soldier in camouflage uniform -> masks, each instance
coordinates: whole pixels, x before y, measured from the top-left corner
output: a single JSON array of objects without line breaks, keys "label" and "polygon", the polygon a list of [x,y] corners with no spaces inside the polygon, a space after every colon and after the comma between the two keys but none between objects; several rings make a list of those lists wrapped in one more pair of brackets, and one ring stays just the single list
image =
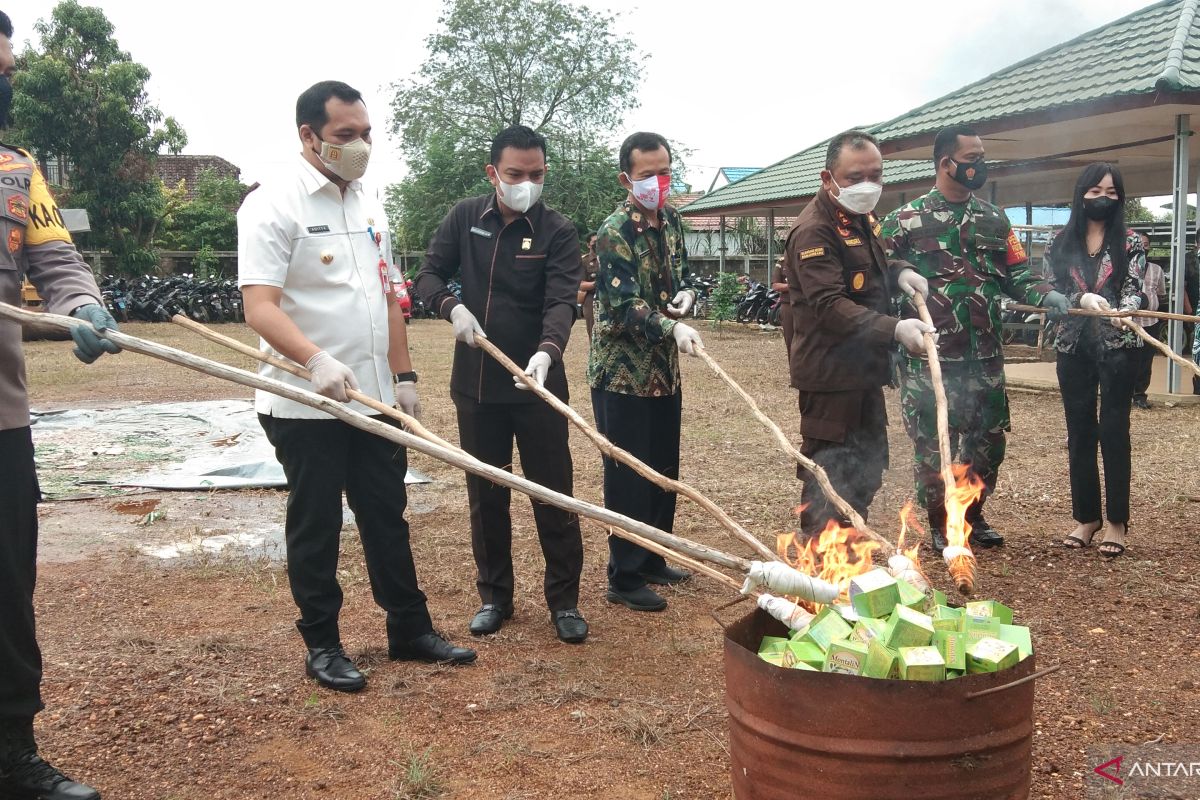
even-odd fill
[{"label": "soldier in camouflage uniform", "polygon": [[[655,133],[634,133],[620,147],[620,184],[630,192],[625,202],[599,227],[597,244],[596,319],[587,371],[598,431],[668,478],[678,478],[682,399],[678,352],[695,355],[702,342],[694,329],[679,321],[694,305],[695,292],[683,288],[688,272],[683,230],[678,213],[665,203],[670,187],[671,152],[667,140]],[[664,559],[631,542],[609,535],[608,600],[638,611],[662,611],[668,603],[646,584],[671,585],[687,579],[690,573],[670,567]],[[604,495],[605,507],[669,532],[673,529],[676,497],[611,459],[604,458]]]},{"label": "soldier in camouflage uniform", "polygon": [[[888,256],[910,261],[929,282],[928,308],[939,336],[939,352],[948,404],[952,456],[985,484],[982,498],[968,510],[972,543],[986,548],[1003,544],[1003,537],[984,520],[982,506],[994,490],[1010,424],[1001,336],[1000,299],[1002,295],[1065,313],[1067,299],[1031,271],[1025,252],[1003,211],[973,194],[986,180],[984,149],[978,134],[963,125],[942,130],[935,139],[934,160],[937,170],[935,189],[887,215],[882,224]],[[914,444],[914,472],[918,501],[928,510],[933,547],[940,551],[945,545],[944,487],[941,480],[934,394],[927,362],[907,356],[901,370],[901,405],[905,426]],[[905,318],[917,315],[907,301],[902,308]]]}]

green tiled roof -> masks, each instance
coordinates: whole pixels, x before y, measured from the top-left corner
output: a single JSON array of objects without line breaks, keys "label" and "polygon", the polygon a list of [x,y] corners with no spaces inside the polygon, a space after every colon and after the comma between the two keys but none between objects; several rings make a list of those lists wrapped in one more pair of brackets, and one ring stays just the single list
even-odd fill
[{"label": "green tiled roof", "polygon": [[1161,80],[1164,88],[1187,91],[1200,89],[1200,0],[1165,0],[1049,49],[876,127],[871,130],[882,142],[934,131],[954,123],[975,123],[1124,95],[1153,93]]},{"label": "green tiled roof", "polygon": [[[1089,102],[1115,96],[1152,93],[1159,90],[1200,91],[1200,0],[1164,0],[1043,52],[894,119],[868,128],[882,142],[928,133],[953,123],[973,123]],[[803,199],[816,193],[828,139],[737,182],[724,186],[688,205],[681,213],[712,213],[731,207]],[[885,160],[885,185],[933,178],[933,163],[924,160]]]},{"label": "green tiled roof", "polygon": [[[694,201],[680,210],[685,216],[710,210],[750,203],[765,203],[773,200],[788,201],[813,195],[820,186],[820,173],[823,168],[828,139],[734,183],[722,187]],[[934,177],[933,163],[925,160],[892,160],[885,162],[885,183],[902,182]]]}]

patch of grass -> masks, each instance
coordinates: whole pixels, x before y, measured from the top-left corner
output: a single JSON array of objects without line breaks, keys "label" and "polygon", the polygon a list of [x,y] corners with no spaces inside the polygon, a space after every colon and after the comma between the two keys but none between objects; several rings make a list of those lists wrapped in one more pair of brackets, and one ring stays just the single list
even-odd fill
[{"label": "patch of grass", "polygon": [[426,800],[444,796],[447,790],[441,768],[433,761],[431,748],[427,748],[423,751],[410,753],[405,762],[390,762],[401,771],[395,782],[392,796],[393,800]]},{"label": "patch of grass", "polygon": [[1104,691],[1093,694],[1089,698],[1089,702],[1093,710],[1099,715],[1107,715],[1118,707],[1118,702],[1111,692]]},{"label": "patch of grass", "polygon": [[613,730],[623,738],[646,749],[658,743],[666,736],[667,732],[651,715],[636,709],[622,709],[613,725]]}]

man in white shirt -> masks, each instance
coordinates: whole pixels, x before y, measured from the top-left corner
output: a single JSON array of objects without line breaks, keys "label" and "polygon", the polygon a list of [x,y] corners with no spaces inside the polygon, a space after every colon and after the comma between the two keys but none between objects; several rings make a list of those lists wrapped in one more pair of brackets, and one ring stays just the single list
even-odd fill
[{"label": "man in white shirt", "polygon": [[[1144,410],[1151,407],[1147,394],[1152,375],[1153,361],[1158,352],[1154,347],[1144,346],[1135,350],[1133,405]],[[1165,280],[1164,272],[1160,265],[1147,261],[1146,268],[1143,278],[1143,293],[1146,299],[1145,310],[1156,311],[1166,307]],[[1159,338],[1165,321],[1152,317],[1135,317],[1133,321],[1143,327],[1152,337]],[[1143,232],[1138,234],[1142,241],[1143,247],[1148,256],[1150,250],[1150,240],[1148,235]]]},{"label": "man in white shirt", "polygon": [[[370,122],[360,92],[341,82],[324,81],[309,88],[298,98],[296,123],[303,148],[290,177],[267,183],[249,195],[239,211],[239,275],[247,323],[263,337],[262,349],[306,366],[312,375],[311,383],[264,364],[259,373],[346,403],[348,388],[415,414],[420,410],[402,313],[391,285],[401,279],[391,264],[386,215],[381,205],[363,191],[360,181],[370,155]],[[472,649],[455,647],[434,632],[424,596],[418,587],[405,518],[406,450],[307,406],[259,391],[254,402],[264,429],[287,476],[290,491],[285,528],[289,581],[301,617],[296,623],[308,649],[305,671],[322,685],[340,691],[358,691],[366,681],[342,649],[337,620],[343,598],[336,576],[344,492],[357,521],[375,602],[386,610],[390,658],[469,664],[477,657]],[[368,407],[351,401],[348,407],[370,415]]]}]

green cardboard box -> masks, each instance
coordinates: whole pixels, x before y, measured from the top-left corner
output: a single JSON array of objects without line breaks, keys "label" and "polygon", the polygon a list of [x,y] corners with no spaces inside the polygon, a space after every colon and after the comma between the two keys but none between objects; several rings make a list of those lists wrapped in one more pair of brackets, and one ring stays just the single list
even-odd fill
[{"label": "green cardboard box", "polygon": [[961,621],[964,616],[962,608],[955,608],[942,605],[935,605],[930,613],[934,626],[934,630],[944,630],[961,632]]},{"label": "green cardboard box", "polygon": [[951,669],[947,669],[946,674],[946,679],[949,680],[955,679],[963,676],[965,672],[961,670]]},{"label": "green cardboard box", "polygon": [[915,611],[903,605],[897,605],[888,621],[888,629],[884,643],[892,648],[929,646],[932,640],[934,630],[931,617],[921,612]]},{"label": "green cardboard box", "polygon": [[783,652],[770,651],[768,652],[759,652],[759,658],[775,666],[784,667],[785,655]]},{"label": "green cardboard box", "polygon": [[887,628],[887,624],[886,620],[876,619],[866,617],[859,620],[852,632],[851,637],[866,644],[875,639],[882,637],[886,632]]},{"label": "green cardboard box", "polygon": [[939,590],[935,589],[931,589],[931,606],[948,606],[947,596]]},{"label": "green cardboard box", "polygon": [[920,612],[924,613],[926,609],[928,600],[925,593],[915,587],[911,584],[904,580],[898,578],[897,582],[900,598],[900,604]]},{"label": "green cardboard box", "polygon": [[868,646],[855,640],[843,639],[831,643],[823,666],[824,672],[854,675],[861,675],[868,651]]},{"label": "green cardboard box", "polygon": [[825,652],[817,645],[807,641],[792,641],[787,643],[786,648],[791,658],[791,664],[804,663],[818,670],[823,666],[825,659]]},{"label": "green cardboard box", "polygon": [[889,616],[894,608],[901,600],[899,582],[882,568],[878,568],[854,577],[851,581],[849,590],[851,603],[860,617],[883,618]]},{"label": "green cardboard box", "polygon": [[960,621],[960,632],[967,634],[968,646],[984,638],[990,637],[995,638],[999,637],[1001,623],[996,618],[964,616]]},{"label": "green cardboard box", "polygon": [[935,630],[933,637],[933,644],[943,656],[947,669],[962,671],[966,669],[965,655],[966,645],[966,635],[962,633],[953,631]]},{"label": "green cardboard box", "polygon": [[968,674],[975,674],[1000,671],[1015,666],[1019,660],[1019,654],[1017,645],[992,637],[986,637],[970,645],[967,650],[967,657],[966,661]]},{"label": "green cardboard box", "polygon": [[760,654],[767,652],[778,652],[782,653],[789,641],[789,640],[783,637],[768,636],[764,636],[761,641],[759,651]]},{"label": "green cardboard box", "polygon": [[901,647],[898,651],[898,659],[901,677],[906,680],[923,681],[941,681],[946,679],[946,663],[936,648],[931,646],[920,647]]},{"label": "green cardboard box", "polygon": [[809,626],[803,636],[799,637],[796,641],[808,641],[820,647],[823,651],[827,651],[831,642],[849,637],[852,627],[832,608],[825,606]]},{"label": "green cardboard box", "polygon": [[820,669],[802,661],[797,661],[789,668],[793,669],[811,671],[820,671]]},{"label": "green cardboard box", "polygon": [[998,639],[1014,644],[1018,647],[1019,659],[1023,660],[1031,655],[1033,651],[1030,629],[1024,626],[1001,624]]},{"label": "green cardboard box", "polygon": [[984,600],[982,601],[973,601],[966,603],[965,612],[967,616],[979,618],[991,618],[996,619],[1002,624],[1013,624],[1013,613],[1011,609],[994,600]]},{"label": "green cardboard box", "polygon": [[788,635],[788,639],[794,641],[800,640],[807,632],[812,623],[808,623],[800,628],[792,630]]},{"label": "green cardboard box", "polygon": [[867,657],[863,665],[862,676],[881,679],[898,679],[900,675],[897,652],[883,644],[879,639],[875,639],[868,643]]}]

